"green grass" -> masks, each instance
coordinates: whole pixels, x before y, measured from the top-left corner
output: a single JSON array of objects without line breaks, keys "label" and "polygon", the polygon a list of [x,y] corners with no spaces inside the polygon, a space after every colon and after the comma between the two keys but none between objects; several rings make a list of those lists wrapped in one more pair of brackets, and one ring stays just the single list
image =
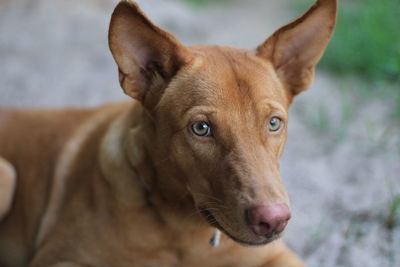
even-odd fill
[{"label": "green grass", "polygon": [[[339,0],[339,8],[338,21],[334,35],[322,60],[319,67],[335,74],[340,82],[338,89],[344,95],[342,99],[351,101],[353,106],[363,105],[368,102],[380,99],[390,107],[388,113],[384,119],[391,122],[389,129],[400,129],[400,4],[400,0]],[[319,111],[318,117],[314,118],[312,126],[324,136],[328,133],[335,133],[336,139],[333,143],[339,143],[345,137],[347,128],[350,124],[346,118],[351,118],[351,110],[346,106],[342,106],[342,116],[338,118],[331,118],[330,114],[323,110]],[[289,0],[297,14],[308,9],[316,0]],[[334,126],[338,119],[344,127],[339,133]],[[400,154],[400,136],[396,149]]]},{"label": "green grass", "polygon": [[397,226],[400,226],[400,196],[395,196],[393,199],[389,209],[389,214],[387,218],[385,223],[387,228],[392,229]]},{"label": "green grass", "polygon": [[208,2],[208,0],[183,0],[184,3],[185,1],[185,3],[197,6],[201,6]]},{"label": "green grass", "polygon": [[[334,36],[322,61],[321,66],[339,74],[355,74],[371,82],[379,80],[388,81],[392,83],[400,83],[400,0],[339,0],[339,9],[338,22]],[[297,1],[292,3],[296,9],[306,10],[314,1],[305,0]]]},{"label": "green grass", "polygon": [[336,32],[325,57],[322,61],[322,65],[336,72],[343,74],[349,73],[354,73],[370,80],[380,80],[399,81],[400,75],[400,36],[399,32],[400,4],[398,0],[359,0],[355,1],[341,1],[340,10]]}]

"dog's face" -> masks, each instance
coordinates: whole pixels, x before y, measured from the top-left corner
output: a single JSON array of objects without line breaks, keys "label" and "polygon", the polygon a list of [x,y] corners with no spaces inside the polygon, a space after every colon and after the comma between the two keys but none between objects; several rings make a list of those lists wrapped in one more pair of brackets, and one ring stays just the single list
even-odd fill
[{"label": "dog's face", "polygon": [[156,110],[157,128],[164,133],[162,139],[170,142],[160,141],[160,145],[171,160],[167,163],[168,169],[179,169],[195,201],[197,207],[211,224],[215,225],[240,242],[253,245],[265,243],[277,236],[273,234],[257,235],[249,225],[248,212],[254,205],[272,205],[279,203],[288,206],[288,199],[280,178],[278,160],[285,142],[287,131],[287,109],[289,100],[271,64],[246,51],[219,47],[195,47],[191,49],[196,58],[186,70],[178,74],[163,95]]},{"label": "dog's face", "polygon": [[236,241],[249,245],[263,245],[278,237],[285,227],[290,217],[288,197],[279,175],[279,158],[283,150],[287,134],[287,110],[294,96],[308,87],[312,79],[314,68],[327,44],[335,24],[336,0],[321,0],[303,17],[280,29],[254,51],[214,46],[202,46],[184,47],[170,35],[151,24],[135,5],[129,2],[121,2],[115,10],[110,27],[110,48],[119,67],[121,84],[127,94],[139,100],[153,117],[156,137],[155,144],[159,153],[158,172],[173,175],[191,194],[197,208],[209,223],[223,231]]}]

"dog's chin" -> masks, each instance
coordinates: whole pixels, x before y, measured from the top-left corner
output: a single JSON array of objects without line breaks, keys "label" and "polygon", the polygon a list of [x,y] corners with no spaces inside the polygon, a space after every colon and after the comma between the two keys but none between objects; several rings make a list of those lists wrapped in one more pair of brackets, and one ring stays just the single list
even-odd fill
[{"label": "dog's chin", "polygon": [[244,246],[253,247],[258,247],[266,245],[270,243],[279,238],[280,238],[280,234],[272,236],[265,236],[257,238],[257,240],[244,240],[235,236],[235,235],[229,232],[223,227],[222,227],[210,211],[205,208],[198,208],[201,214],[208,224],[218,229],[224,233],[228,236],[234,241]]}]

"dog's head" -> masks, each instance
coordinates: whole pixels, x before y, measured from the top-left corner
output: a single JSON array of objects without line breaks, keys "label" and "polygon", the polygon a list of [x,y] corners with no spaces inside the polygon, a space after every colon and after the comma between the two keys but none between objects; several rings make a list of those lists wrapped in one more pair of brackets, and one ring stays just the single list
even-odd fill
[{"label": "dog's head", "polygon": [[290,217],[288,198],[279,173],[279,158],[283,150],[287,134],[288,108],[294,96],[308,88],[312,80],[315,67],[327,45],[332,34],[336,18],[336,0],[319,0],[305,15],[278,30],[255,50],[248,50],[206,45],[185,47],[172,36],[150,22],[134,3],[121,1],[114,11],[110,25],[109,40],[110,48],[119,68],[120,83],[126,94],[140,101],[154,122],[154,145],[158,153],[157,172],[161,175],[172,176],[190,192],[197,207],[210,224],[222,230],[233,239],[246,245],[263,245],[276,238],[284,229]]}]

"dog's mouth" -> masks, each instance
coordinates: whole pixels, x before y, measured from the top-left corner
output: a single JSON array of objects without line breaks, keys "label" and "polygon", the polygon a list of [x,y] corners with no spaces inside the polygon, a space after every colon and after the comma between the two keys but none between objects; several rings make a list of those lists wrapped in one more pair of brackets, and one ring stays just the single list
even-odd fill
[{"label": "dog's mouth", "polygon": [[258,242],[246,241],[243,240],[237,237],[230,233],[221,226],[221,225],[216,219],[210,211],[203,207],[199,207],[198,209],[201,214],[205,220],[206,220],[209,225],[218,229],[224,233],[228,236],[233,240],[245,246],[247,246],[256,247],[265,245],[279,238],[281,236],[279,235],[267,236],[263,237],[263,240]]}]

